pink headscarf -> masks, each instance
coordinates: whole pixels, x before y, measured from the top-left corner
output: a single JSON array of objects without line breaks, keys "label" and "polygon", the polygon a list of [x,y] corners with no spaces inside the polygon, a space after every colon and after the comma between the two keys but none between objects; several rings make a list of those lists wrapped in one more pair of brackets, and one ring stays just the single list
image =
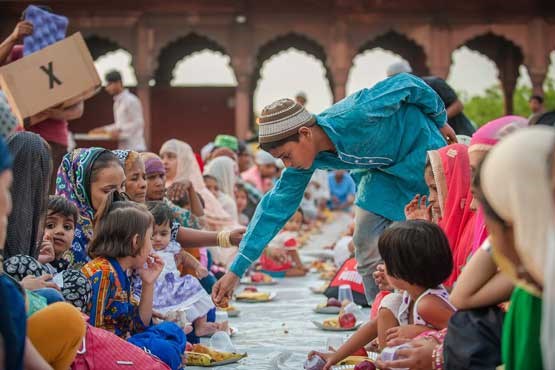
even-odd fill
[{"label": "pink headscarf", "polygon": [[171,182],[167,181],[166,186],[169,186],[173,182],[183,180],[189,180],[195,189],[201,196],[205,204],[205,220],[210,229],[215,230],[219,230],[224,227],[232,225],[233,221],[229,214],[224,210],[219,202],[214,196],[206,187],[198,164],[192,148],[186,143],[177,139],[172,139],[165,142],[160,149],[160,155],[167,152],[175,153],[177,160],[177,169],[175,178]]},{"label": "pink headscarf", "polygon": [[[514,131],[528,126],[528,120],[523,117],[514,115],[509,115],[491,121],[479,128],[472,137],[468,152],[482,151],[487,152],[505,136]],[[472,245],[472,254],[479,248],[489,235],[485,225],[485,219],[482,208],[480,206],[476,213],[475,227],[474,232],[474,237]]]},{"label": "pink headscarf", "polygon": [[452,274],[445,282],[445,286],[452,286],[458,277],[464,265],[472,247],[472,235],[474,227],[474,219],[475,213],[469,208],[473,197],[470,190],[471,174],[467,147],[462,144],[453,144],[437,150],[429,151],[428,156],[435,180],[442,216],[437,222],[447,236],[452,250],[454,266]]}]

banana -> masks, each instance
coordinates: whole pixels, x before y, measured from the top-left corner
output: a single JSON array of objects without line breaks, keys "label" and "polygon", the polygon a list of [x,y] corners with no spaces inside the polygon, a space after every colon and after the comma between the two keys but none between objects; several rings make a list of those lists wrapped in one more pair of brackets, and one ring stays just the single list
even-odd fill
[{"label": "banana", "polygon": [[201,353],[191,352],[187,352],[187,360],[186,364],[189,366],[208,366],[212,363],[212,359],[209,355]]}]

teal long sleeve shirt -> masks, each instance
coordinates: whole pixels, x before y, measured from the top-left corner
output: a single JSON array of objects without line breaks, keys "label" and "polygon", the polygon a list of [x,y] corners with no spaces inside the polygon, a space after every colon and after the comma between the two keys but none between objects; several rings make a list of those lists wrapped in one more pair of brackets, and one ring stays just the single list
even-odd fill
[{"label": "teal long sleeve shirt", "polygon": [[427,194],[427,188],[423,177],[427,151],[437,149],[447,144],[439,130],[447,120],[446,110],[441,99],[424,81],[410,74],[400,74],[383,81],[368,89],[364,89],[344,99],[315,117],[316,122],[329,137],[336,149],[335,153],[321,152],[317,155],[311,169],[286,168],[272,190],[265,195],[259,204],[240,245],[239,251],[229,270],[239,276],[258,258],[271,239],[277,234],[299,206],[306,188],[315,169],[334,170],[342,169],[349,170],[357,185],[356,205],[367,211],[372,212],[393,221],[404,220],[404,206],[417,194]]}]

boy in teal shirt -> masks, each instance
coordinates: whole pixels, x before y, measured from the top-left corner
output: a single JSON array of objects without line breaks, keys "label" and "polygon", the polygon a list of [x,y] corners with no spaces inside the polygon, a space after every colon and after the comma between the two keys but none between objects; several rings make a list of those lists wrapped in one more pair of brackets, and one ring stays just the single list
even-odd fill
[{"label": "boy in teal shirt", "polygon": [[354,245],[359,271],[363,278],[367,300],[372,303],[378,291],[372,276],[380,259],[377,247],[377,238],[391,222],[404,220],[404,206],[417,194],[427,194],[427,188],[423,176],[427,151],[437,149],[447,144],[444,138],[456,143],[455,133],[446,123],[446,110],[439,96],[422,80],[409,74],[403,73],[387,79],[368,89],[364,89],[335,104],[319,115],[312,116],[300,105],[289,99],[278,100],[264,109],[259,120],[259,138],[260,148],[283,160],[287,168],[273,189],[265,195],[259,204],[240,246],[239,252],[226,275],[214,286],[213,298],[216,305],[225,305],[240,277],[259,256],[270,241],[297,209],[315,169],[334,170],[349,170],[357,185]]}]

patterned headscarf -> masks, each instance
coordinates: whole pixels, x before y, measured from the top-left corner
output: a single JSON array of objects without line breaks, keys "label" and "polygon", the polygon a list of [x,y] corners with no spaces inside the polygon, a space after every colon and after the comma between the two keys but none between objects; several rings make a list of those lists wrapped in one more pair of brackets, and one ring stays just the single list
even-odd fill
[{"label": "patterned headscarf", "polygon": [[5,258],[19,254],[36,256],[43,234],[43,224],[47,209],[48,191],[52,166],[49,148],[45,141],[38,135],[30,132],[20,132],[10,137],[7,143],[14,160],[13,165],[14,180],[11,193],[14,207],[12,212],[8,219],[8,225],[6,243],[4,253]]},{"label": "patterned headscarf", "polygon": [[136,161],[140,159],[141,157],[139,153],[135,151],[131,150],[113,150],[112,152],[117,156],[121,163],[123,167],[126,174],[131,170]]},{"label": "patterned headscarf", "polygon": [[15,116],[14,116],[4,93],[0,89],[0,137],[5,140],[15,132],[17,124],[17,120]]},{"label": "patterned headscarf", "polygon": [[6,170],[11,169],[12,167],[12,157],[5,142],[3,138],[0,137],[0,174]]},{"label": "patterned headscarf", "polygon": [[75,231],[75,235],[70,252],[63,258],[68,258],[72,266],[77,267],[81,264],[86,263],[89,259],[86,252],[86,248],[93,235],[93,221],[95,212],[93,208],[89,193],[88,178],[92,169],[93,164],[98,157],[107,150],[102,148],[95,147],[87,149],[83,148],[76,149],[65,155],[57,174],[56,185],[56,194],[61,195],[72,202],[78,207],[80,215]]}]

